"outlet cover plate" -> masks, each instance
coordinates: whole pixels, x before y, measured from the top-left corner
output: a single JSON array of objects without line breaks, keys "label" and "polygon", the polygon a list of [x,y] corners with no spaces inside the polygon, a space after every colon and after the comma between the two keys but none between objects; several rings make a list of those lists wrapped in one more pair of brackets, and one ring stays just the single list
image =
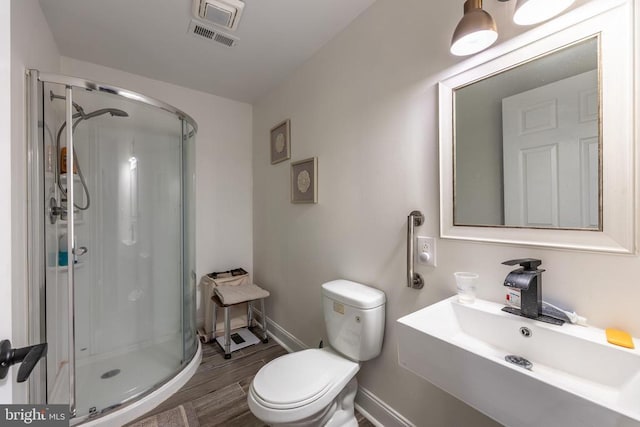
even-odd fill
[{"label": "outlet cover plate", "polygon": [[[416,239],[417,240],[416,245],[415,255],[417,263],[428,266],[435,267],[437,266],[436,247],[436,239],[433,237],[418,236]],[[424,256],[423,254],[428,254],[428,260]]]}]

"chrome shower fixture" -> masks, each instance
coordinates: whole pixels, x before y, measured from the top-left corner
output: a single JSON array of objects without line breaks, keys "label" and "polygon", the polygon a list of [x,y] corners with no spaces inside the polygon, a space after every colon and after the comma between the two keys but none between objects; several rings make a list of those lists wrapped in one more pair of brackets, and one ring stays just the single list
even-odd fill
[{"label": "chrome shower fixture", "polygon": [[[84,120],[88,120],[105,114],[109,114],[113,117],[129,117],[128,113],[122,110],[113,108],[103,108],[89,113],[85,113],[84,108],[75,102],[71,102],[77,113],[72,115],[73,122],[72,127],[72,132],[74,132],[79,123]],[[90,194],[79,162],[75,151],[73,154],[73,163],[78,175],[86,197],[86,202],[84,206],[79,206],[74,203],[74,207],[80,210],[87,210],[90,205]],[[56,172],[55,176],[56,182],[61,192],[63,200],[67,198],[67,190],[62,186],[61,177],[60,162],[56,160]],[[65,210],[64,206],[56,207],[50,205],[50,212],[52,222],[55,222],[55,217],[64,215]],[[60,140],[63,131],[67,125],[66,120],[58,130],[56,137],[56,152],[59,157],[61,151]],[[62,100],[66,100],[65,96],[58,95],[50,91],[50,100],[58,99]],[[69,172],[73,175],[73,170]]]}]

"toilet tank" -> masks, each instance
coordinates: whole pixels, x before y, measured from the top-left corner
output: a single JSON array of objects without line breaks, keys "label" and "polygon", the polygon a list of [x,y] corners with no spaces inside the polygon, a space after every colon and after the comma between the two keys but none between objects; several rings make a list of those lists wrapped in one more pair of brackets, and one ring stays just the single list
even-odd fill
[{"label": "toilet tank", "polygon": [[385,317],[385,294],[381,291],[362,284],[345,280],[335,280],[322,285],[323,306],[325,323],[331,347],[350,359],[356,361],[366,361],[376,357],[380,354],[383,340]]}]

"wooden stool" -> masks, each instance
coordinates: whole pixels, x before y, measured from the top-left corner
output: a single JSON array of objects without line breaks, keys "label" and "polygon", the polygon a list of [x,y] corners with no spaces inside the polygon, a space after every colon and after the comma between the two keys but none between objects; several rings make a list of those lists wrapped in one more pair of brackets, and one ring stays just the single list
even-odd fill
[{"label": "wooden stool", "polygon": [[224,359],[231,359],[231,353],[230,348],[231,344],[230,309],[233,306],[247,302],[247,323],[249,327],[251,327],[253,319],[252,305],[254,301],[260,300],[261,318],[262,342],[267,344],[268,340],[266,322],[266,318],[264,298],[242,301],[228,305],[223,304],[218,295],[214,294],[211,298],[214,303],[213,310],[213,337],[216,338],[217,318],[218,307],[223,308],[224,310],[224,343],[223,347],[225,354]]}]

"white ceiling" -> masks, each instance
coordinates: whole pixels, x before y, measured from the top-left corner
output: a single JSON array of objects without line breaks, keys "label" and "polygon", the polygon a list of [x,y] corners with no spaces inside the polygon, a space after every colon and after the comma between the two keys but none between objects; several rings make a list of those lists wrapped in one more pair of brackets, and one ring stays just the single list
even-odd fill
[{"label": "white ceiling", "polygon": [[376,0],[244,0],[246,5],[238,30],[233,35],[241,39],[236,47],[230,48],[192,36],[187,32],[191,18],[192,0],[40,0],[41,6],[62,55],[111,67],[240,101],[251,102],[279,83]]}]

